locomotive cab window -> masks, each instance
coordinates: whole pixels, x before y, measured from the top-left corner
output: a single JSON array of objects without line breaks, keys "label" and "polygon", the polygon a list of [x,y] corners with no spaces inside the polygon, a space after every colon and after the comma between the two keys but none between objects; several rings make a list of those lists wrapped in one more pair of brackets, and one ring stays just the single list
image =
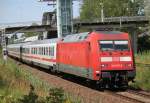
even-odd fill
[{"label": "locomotive cab window", "polygon": [[128,50],[129,49],[128,46],[128,41],[114,41],[114,46],[115,50]]},{"label": "locomotive cab window", "polygon": [[100,46],[100,49],[103,51],[114,50],[113,43],[113,41],[101,41],[99,42]]},{"label": "locomotive cab window", "polygon": [[129,50],[128,43],[128,41],[126,40],[114,40],[108,41],[104,40],[106,41],[102,40],[104,41],[99,41],[99,45],[101,50],[104,51],[118,50],[121,51],[125,50]]}]

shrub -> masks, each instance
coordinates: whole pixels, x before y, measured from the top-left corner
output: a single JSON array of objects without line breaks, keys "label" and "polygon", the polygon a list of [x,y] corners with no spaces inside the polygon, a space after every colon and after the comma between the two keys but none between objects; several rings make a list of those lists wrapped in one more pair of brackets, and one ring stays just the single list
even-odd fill
[{"label": "shrub", "polygon": [[51,88],[49,91],[49,96],[46,97],[46,103],[64,103],[65,99],[64,96],[64,92],[62,88]]}]

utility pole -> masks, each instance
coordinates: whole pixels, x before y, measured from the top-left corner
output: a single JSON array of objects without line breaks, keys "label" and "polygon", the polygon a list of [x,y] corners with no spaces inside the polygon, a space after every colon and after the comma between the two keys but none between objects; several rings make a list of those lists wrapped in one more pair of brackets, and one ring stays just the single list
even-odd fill
[{"label": "utility pole", "polygon": [[6,40],[5,29],[1,29],[2,35],[2,45],[3,51],[7,49],[6,42]]},{"label": "utility pole", "polygon": [[103,2],[100,3],[101,9],[101,22],[104,22],[104,7]]}]

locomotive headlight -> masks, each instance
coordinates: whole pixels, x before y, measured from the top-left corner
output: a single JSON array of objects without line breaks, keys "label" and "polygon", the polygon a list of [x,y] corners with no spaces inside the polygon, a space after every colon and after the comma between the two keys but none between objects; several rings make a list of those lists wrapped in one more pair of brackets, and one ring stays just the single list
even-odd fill
[{"label": "locomotive headlight", "polygon": [[101,57],[100,60],[101,58],[101,62],[112,62],[112,57]]},{"label": "locomotive headlight", "polygon": [[96,74],[99,74],[100,72],[101,71],[96,71]]},{"label": "locomotive headlight", "polygon": [[100,76],[100,71],[96,71],[96,76]]},{"label": "locomotive headlight", "polygon": [[127,57],[129,56],[125,57],[120,57],[120,61],[132,61],[131,57]]},{"label": "locomotive headlight", "polygon": [[108,67],[108,64],[101,64],[101,68],[105,68]]}]

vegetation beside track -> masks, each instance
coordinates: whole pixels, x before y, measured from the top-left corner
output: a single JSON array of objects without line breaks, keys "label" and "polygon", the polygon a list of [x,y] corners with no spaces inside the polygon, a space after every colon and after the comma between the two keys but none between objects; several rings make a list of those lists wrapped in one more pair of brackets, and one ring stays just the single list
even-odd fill
[{"label": "vegetation beside track", "polygon": [[1,50],[0,53],[0,103],[80,103],[80,101],[78,100],[73,100],[73,98],[67,93],[65,93],[63,89],[59,88],[54,88],[52,87],[48,84],[32,74],[31,73],[31,72],[25,70],[24,67],[20,67],[18,63],[17,63],[11,59],[8,59],[7,64],[4,64],[4,62],[2,59]]},{"label": "vegetation beside track", "polygon": [[131,83],[131,86],[137,89],[140,89],[150,91],[150,51],[148,52],[143,52],[142,54],[138,54],[135,56],[136,68],[137,72],[136,73],[136,77],[135,81],[137,81],[135,83]]}]

